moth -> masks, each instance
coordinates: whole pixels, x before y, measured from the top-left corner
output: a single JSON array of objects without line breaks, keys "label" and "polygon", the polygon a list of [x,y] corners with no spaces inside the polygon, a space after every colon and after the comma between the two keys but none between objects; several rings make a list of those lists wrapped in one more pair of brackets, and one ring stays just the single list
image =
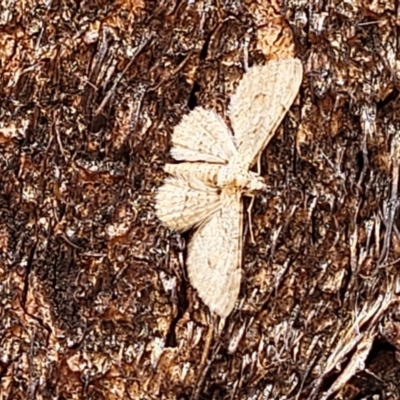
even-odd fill
[{"label": "moth", "polygon": [[252,196],[266,188],[264,179],[251,169],[270,140],[296,97],[302,81],[303,71],[300,60],[293,58],[268,61],[265,65],[252,66],[243,76],[235,93],[231,98],[228,110],[228,115],[234,135],[222,117],[213,111],[197,107],[183,117],[179,124],[173,129],[171,155],[175,160],[184,162],[176,164],[166,164],[165,170],[169,175],[156,194],[156,214],[163,224],[179,232],[183,232],[191,228],[197,228],[188,244],[187,269],[190,282],[197,291],[203,302],[214,312],[225,318],[231,313],[240,292],[242,255],[243,215],[243,205],[242,196]]}]

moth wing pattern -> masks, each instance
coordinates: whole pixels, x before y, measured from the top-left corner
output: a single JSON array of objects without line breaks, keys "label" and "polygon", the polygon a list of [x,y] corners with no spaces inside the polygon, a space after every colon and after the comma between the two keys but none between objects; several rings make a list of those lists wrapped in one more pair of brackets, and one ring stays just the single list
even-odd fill
[{"label": "moth wing pattern", "polygon": [[179,124],[175,126],[172,136],[172,143],[171,154],[176,160],[195,161],[199,161],[226,164],[237,152],[232,134],[229,128],[221,116],[211,110],[207,110],[202,107],[196,107],[188,114],[183,116]]},{"label": "moth wing pattern", "polygon": [[273,60],[262,66],[252,66],[244,75],[231,99],[229,110],[229,115],[235,135],[239,156],[245,166],[252,167],[256,161],[259,154],[266,146],[292,104],[299,90],[302,81],[303,71],[301,60],[294,58],[289,58],[278,60]]},{"label": "moth wing pattern", "polygon": [[156,202],[155,206],[157,217],[167,226],[175,230],[183,232],[204,222],[221,207],[221,201],[218,189],[209,186],[203,182],[197,179],[186,180],[181,177],[169,177],[165,179],[164,184],[159,188],[155,198]]},{"label": "moth wing pattern", "polygon": [[165,172],[178,178],[189,181],[196,179],[200,180],[208,185],[213,187],[217,187],[217,178],[220,171],[223,165],[219,164],[215,164],[200,162],[183,162],[176,164],[165,164],[164,169]]},{"label": "moth wing pattern", "polygon": [[231,194],[222,192],[221,208],[208,220],[200,226],[193,236],[188,247],[187,268],[190,281],[197,291],[203,302],[212,310],[224,318],[230,314],[239,295],[241,278],[242,244],[243,216],[243,208],[240,191]]}]

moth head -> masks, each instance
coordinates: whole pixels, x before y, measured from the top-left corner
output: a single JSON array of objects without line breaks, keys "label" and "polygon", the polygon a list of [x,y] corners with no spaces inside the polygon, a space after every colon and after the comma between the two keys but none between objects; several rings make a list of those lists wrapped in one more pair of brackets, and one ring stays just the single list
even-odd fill
[{"label": "moth head", "polygon": [[258,192],[265,191],[267,187],[263,178],[257,174],[250,172],[249,173],[249,177],[247,185],[244,188],[245,192],[251,194]]}]

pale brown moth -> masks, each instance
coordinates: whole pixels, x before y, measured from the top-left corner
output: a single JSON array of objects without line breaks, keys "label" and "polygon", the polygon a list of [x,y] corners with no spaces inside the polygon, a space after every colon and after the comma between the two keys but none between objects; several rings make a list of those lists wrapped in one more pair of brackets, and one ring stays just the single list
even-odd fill
[{"label": "pale brown moth", "polygon": [[156,212],[159,219],[167,226],[175,230],[182,232],[193,227],[197,228],[188,246],[187,268],[190,281],[205,304],[213,311],[225,318],[231,313],[240,292],[242,251],[243,213],[242,195],[252,196],[265,188],[265,181],[257,173],[249,171],[271,139],[280,123],[296,97],[302,80],[303,70],[300,60],[293,58],[269,61],[263,66],[253,66],[244,75],[231,99],[228,114],[234,133],[234,137],[224,119],[213,111],[198,107],[183,117],[173,131],[171,155],[177,160],[186,162],[175,164],[167,164],[164,169],[171,175],[160,188],[156,196]]}]

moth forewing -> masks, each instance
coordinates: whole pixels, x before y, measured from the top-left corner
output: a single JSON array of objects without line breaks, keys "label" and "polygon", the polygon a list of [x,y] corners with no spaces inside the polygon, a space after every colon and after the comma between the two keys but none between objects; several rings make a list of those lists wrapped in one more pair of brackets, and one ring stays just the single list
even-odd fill
[{"label": "moth forewing", "polygon": [[220,196],[219,189],[210,187],[199,179],[193,179],[187,180],[180,177],[169,177],[159,189],[156,196],[156,213],[158,218],[167,226],[175,230],[183,232],[204,222],[221,207]]},{"label": "moth forewing", "polygon": [[180,122],[174,129],[172,137],[172,143],[171,154],[176,160],[195,161],[199,161],[215,163],[227,163],[237,152],[231,132],[222,117],[213,111],[205,109],[201,107],[197,107],[188,114],[184,116]]},{"label": "moth forewing", "polygon": [[218,182],[218,177],[223,166],[223,164],[216,164],[197,162],[184,162],[177,164],[166,164],[164,168],[165,172],[178,178],[181,178],[188,181],[195,179],[199,180],[213,187],[216,187]]},{"label": "moth forewing", "polygon": [[188,275],[191,283],[197,290],[200,297],[209,308],[224,318],[230,314],[234,306],[240,291],[242,253],[243,209],[240,191],[229,192],[221,191],[221,208],[206,222],[200,226],[194,234],[189,244],[187,262]]},{"label": "moth forewing", "polygon": [[258,156],[264,149],[273,136],[275,132],[297,95],[302,81],[303,69],[300,60],[293,58],[270,61],[263,66],[252,66],[244,75],[231,99],[229,110],[229,115],[233,128],[238,150],[238,157],[242,163],[250,168],[256,161]]}]

